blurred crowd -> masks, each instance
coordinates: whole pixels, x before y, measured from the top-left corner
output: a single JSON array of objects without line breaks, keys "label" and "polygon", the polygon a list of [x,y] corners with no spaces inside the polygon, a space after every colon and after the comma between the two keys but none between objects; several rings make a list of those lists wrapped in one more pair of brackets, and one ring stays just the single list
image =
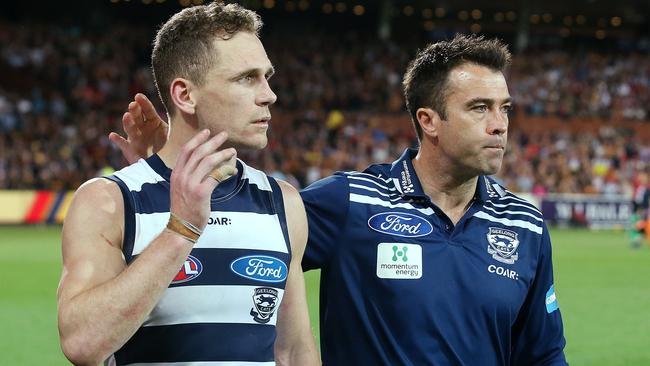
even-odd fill
[{"label": "blurred crowd", "polygon": [[[121,116],[135,92],[142,92],[154,99],[156,95],[148,65],[152,29],[133,26],[113,26],[110,32],[95,32],[88,29],[40,24],[13,24],[0,22],[0,189],[73,189],[89,178],[108,173],[125,165],[121,153],[107,139],[108,131],[121,131]],[[354,33],[343,35],[314,31],[307,34],[268,34],[263,39],[277,72],[270,83],[277,95],[269,147],[263,151],[244,154],[250,164],[302,187],[337,170],[362,169],[371,162],[391,162],[407,147],[416,146],[417,142],[405,111],[401,88],[402,72],[419,45],[415,43],[380,41]],[[588,52],[574,53],[547,51],[517,54],[507,76],[516,107],[513,117],[519,120],[537,116],[567,119],[588,117],[602,121],[602,127],[591,133],[512,131],[504,167],[497,177],[513,190],[541,194],[556,192],[620,194],[632,192],[637,174],[650,170],[650,142],[608,127],[610,121],[632,120],[650,121],[650,59],[647,55]]]}]

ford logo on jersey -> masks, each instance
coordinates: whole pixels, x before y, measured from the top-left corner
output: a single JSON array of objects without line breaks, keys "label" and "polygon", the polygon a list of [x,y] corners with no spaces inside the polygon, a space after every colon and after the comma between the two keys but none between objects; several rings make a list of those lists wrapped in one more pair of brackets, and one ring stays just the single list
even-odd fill
[{"label": "ford logo on jersey", "polygon": [[201,274],[203,267],[200,261],[196,257],[189,255],[181,268],[177,274],[172,281],[171,284],[175,284],[187,282],[193,280]]},{"label": "ford logo on jersey", "polygon": [[238,258],[231,263],[230,267],[232,271],[242,277],[263,282],[283,282],[287,277],[288,271],[287,266],[284,262],[277,258],[271,256],[253,255]]},{"label": "ford logo on jersey", "polygon": [[405,237],[420,237],[430,234],[433,230],[432,225],[426,220],[419,216],[402,212],[384,212],[372,216],[368,221],[369,227],[376,231],[387,234]]}]

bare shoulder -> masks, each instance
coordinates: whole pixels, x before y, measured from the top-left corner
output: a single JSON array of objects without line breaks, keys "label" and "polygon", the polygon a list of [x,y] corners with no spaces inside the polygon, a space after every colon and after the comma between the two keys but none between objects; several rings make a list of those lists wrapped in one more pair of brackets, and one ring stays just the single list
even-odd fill
[{"label": "bare shoulder", "polygon": [[85,238],[96,235],[102,237],[112,245],[121,247],[121,241],[124,224],[124,204],[121,192],[117,184],[109,180],[101,178],[95,178],[85,183],[78,188],[66,215],[63,230],[63,243],[64,247],[71,241],[76,241],[80,238]]},{"label": "bare shoulder", "polygon": [[300,206],[301,209],[304,210],[304,206],[298,190],[290,184],[285,181],[277,179],[277,181],[280,188],[282,192],[285,203],[285,208],[289,209],[296,206]]},{"label": "bare shoulder", "polygon": [[91,180],[83,184],[76,192],[65,219],[62,234],[63,269],[58,294],[59,300],[64,301],[85,290],[107,281],[119,274],[126,266],[121,249],[122,245],[124,221],[124,206],[121,192],[116,183],[102,178]]},{"label": "bare shoulder", "polygon": [[277,180],[283,195],[285,210],[292,248],[295,253],[299,253],[301,258],[306,243],[308,229],[307,224],[307,219],[303,202],[297,189],[286,182],[281,180]]}]

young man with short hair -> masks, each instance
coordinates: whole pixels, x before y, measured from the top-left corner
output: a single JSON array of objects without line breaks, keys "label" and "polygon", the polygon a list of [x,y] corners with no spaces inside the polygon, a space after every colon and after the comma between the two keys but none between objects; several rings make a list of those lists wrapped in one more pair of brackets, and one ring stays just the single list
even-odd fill
[{"label": "young man with short hair", "polygon": [[307,232],[305,211],[297,191],[286,183],[274,179],[236,159],[236,149],[260,149],[266,146],[270,107],[277,99],[267,82],[274,70],[257,35],[262,23],[258,15],[235,4],[216,3],[188,8],[172,16],[158,31],[151,60],[156,84],[170,119],[169,140],[155,155],[126,167],[109,177],[91,180],[78,189],[63,226],[63,271],[58,293],[58,313],[61,344],[66,357],[75,364],[95,365],[105,360],[107,364],[204,365],[315,365],[320,363],[309,325],[301,263]]}]

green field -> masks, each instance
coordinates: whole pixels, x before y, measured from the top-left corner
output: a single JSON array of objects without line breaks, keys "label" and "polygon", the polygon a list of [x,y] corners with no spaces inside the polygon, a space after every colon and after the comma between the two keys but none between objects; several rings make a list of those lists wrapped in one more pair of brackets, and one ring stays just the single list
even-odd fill
[{"label": "green field", "polygon": [[[554,243],[555,286],[564,319],[567,342],[566,353],[571,365],[644,366],[650,365],[650,249],[646,246],[639,250],[629,249],[623,232],[557,230],[552,232]],[[60,227],[0,227],[0,265],[6,275],[0,284],[0,365],[67,365],[59,347],[57,335],[55,294],[60,272]],[[313,325],[317,332],[317,300],[318,272],[306,273]]]}]

